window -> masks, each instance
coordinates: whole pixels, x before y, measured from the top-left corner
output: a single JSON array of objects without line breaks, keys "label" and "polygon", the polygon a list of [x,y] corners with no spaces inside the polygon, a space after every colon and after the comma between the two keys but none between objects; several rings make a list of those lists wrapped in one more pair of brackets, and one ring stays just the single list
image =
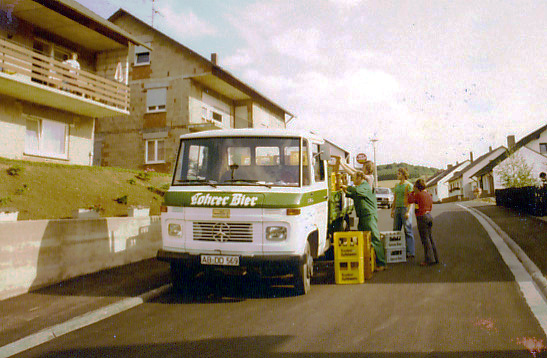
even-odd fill
[{"label": "window", "polygon": [[209,148],[204,146],[198,145],[189,145],[188,163],[188,167],[187,180],[200,180],[205,179],[207,174],[208,168],[207,168]]},{"label": "window", "polygon": [[299,156],[300,148],[298,147],[285,147],[284,154],[285,157],[284,160],[285,165],[294,166],[298,166],[299,164]]},{"label": "window", "polygon": [[165,140],[161,139],[155,139],[146,141],[145,152],[146,164],[163,163],[165,162]]},{"label": "window", "polygon": [[146,100],[147,106],[147,113],[158,112],[162,112],[166,110],[166,94],[167,88],[154,88],[147,90],[147,96]]},{"label": "window", "polygon": [[302,177],[303,185],[310,185],[311,183],[311,178],[310,167],[308,157],[308,141],[304,140],[302,146]]},{"label": "window", "polygon": [[228,155],[228,166],[235,164],[239,166],[251,166],[251,149],[248,147],[227,147]]},{"label": "window", "polygon": [[222,115],[219,113],[213,111],[212,114],[212,119],[218,122],[222,123]]},{"label": "window", "polygon": [[280,152],[279,147],[256,147],[256,165],[263,166],[274,166],[280,164]]},{"label": "window", "polygon": [[540,153],[546,155],[547,153],[547,143],[540,143],[539,145],[540,149]]},{"label": "window", "polygon": [[325,181],[325,174],[324,161],[320,160],[320,149],[318,144],[313,144],[313,154],[312,152],[313,157],[314,169],[315,181],[317,182],[321,182]]},{"label": "window", "polygon": [[68,125],[64,123],[43,119],[33,118],[27,118],[26,123],[25,152],[27,154],[49,157],[63,159],[68,159]]},{"label": "window", "polygon": [[143,46],[136,46],[135,49],[135,65],[146,65],[150,64],[150,50]]}]

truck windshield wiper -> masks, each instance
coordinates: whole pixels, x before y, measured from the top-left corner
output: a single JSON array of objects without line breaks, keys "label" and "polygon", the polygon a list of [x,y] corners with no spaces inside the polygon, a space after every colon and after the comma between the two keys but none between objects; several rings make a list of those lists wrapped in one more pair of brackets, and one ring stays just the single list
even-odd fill
[{"label": "truck windshield wiper", "polygon": [[217,182],[205,179],[195,179],[191,180],[187,179],[177,179],[176,182],[181,183],[189,183],[202,184],[206,184],[211,186],[215,188],[217,187]]},{"label": "truck windshield wiper", "polygon": [[249,179],[226,179],[228,180],[224,180],[223,183],[236,183],[238,182],[249,183],[257,185],[265,186],[266,187],[271,188],[272,186],[268,184],[257,181],[259,180]]}]

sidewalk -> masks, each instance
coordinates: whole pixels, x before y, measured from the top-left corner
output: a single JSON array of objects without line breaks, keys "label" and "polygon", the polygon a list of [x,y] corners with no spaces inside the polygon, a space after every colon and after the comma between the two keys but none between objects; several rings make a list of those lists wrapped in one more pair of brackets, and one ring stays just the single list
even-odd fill
[{"label": "sidewalk", "polygon": [[[154,259],[147,260],[83,276],[12,298],[0,301],[0,310],[2,317],[0,328],[0,358],[2,354],[2,347],[46,329],[108,306],[141,296],[150,291],[158,288],[165,289],[170,282],[168,264]],[[537,266],[544,278],[547,273],[547,220],[524,215],[508,209],[477,201],[464,202],[464,204],[485,214],[518,245]]]},{"label": "sidewalk", "polygon": [[2,315],[0,330],[0,347],[16,341],[45,329],[65,322],[71,319],[124,300],[130,297],[136,297],[170,282],[168,264],[159,261],[154,258],[79,277],[28,293],[0,301],[0,311]]},{"label": "sidewalk", "polygon": [[547,217],[540,218],[528,215],[506,208],[490,204],[475,201],[465,202],[466,205],[476,209],[485,214],[519,246],[533,263],[537,266],[545,278],[547,274]]}]

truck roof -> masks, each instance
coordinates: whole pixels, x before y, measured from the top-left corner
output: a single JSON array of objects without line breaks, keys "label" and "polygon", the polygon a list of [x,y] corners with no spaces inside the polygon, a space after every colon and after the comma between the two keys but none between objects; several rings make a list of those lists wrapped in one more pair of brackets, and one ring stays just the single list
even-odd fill
[{"label": "truck roof", "polygon": [[235,136],[242,137],[248,136],[273,137],[302,137],[323,143],[325,139],[315,134],[308,131],[276,128],[243,128],[241,129],[233,129],[211,130],[185,134],[180,136],[181,139],[194,138],[221,137],[231,137]]}]

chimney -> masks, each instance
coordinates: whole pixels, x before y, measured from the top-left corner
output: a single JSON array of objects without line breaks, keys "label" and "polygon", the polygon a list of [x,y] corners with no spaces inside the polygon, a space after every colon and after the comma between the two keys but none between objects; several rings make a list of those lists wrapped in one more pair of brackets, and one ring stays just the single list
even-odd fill
[{"label": "chimney", "polygon": [[447,167],[448,171],[449,170],[453,168],[453,165],[452,164],[448,164]]},{"label": "chimney", "polygon": [[217,53],[211,53],[211,61],[215,66],[218,65],[218,58]]},{"label": "chimney", "polygon": [[473,152],[470,152],[470,161],[472,164],[473,160]]},{"label": "chimney", "polygon": [[515,137],[514,135],[511,135],[507,136],[507,143],[508,149],[512,149],[515,145]]},{"label": "chimney", "polygon": [[492,152],[492,146],[489,146],[489,152]]}]

